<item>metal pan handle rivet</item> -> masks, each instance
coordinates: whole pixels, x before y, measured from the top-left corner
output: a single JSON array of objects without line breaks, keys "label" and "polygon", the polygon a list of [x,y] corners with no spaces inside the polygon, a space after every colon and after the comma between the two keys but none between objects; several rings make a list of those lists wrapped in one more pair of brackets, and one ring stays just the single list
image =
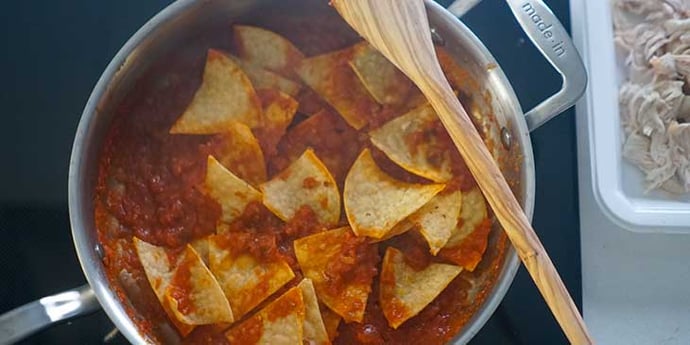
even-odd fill
[{"label": "metal pan handle rivet", "polygon": [[445,39],[443,38],[435,27],[431,27],[430,29],[432,40],[435,44],[441,46],[445,46]]},{"label": "metal pan handle rivet", "polygon": [[512,144],[512,135],[510,131],[507,127],[502,127],[501,129],[501,133],[500,138],[501,136],[501,141],[505,149],[510,149],[510,148]]},{"label": "metal pan handle rivet", "polygon": [[102,260],[105,258],[105,254],[103,248],[103,246],[99,243],[97,243],[94,248],[94,250],[99,258]]}]

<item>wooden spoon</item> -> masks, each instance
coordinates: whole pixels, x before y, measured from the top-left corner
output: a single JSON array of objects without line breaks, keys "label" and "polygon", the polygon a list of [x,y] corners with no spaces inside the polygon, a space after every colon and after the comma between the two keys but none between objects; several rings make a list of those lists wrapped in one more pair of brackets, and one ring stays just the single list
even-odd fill
[{"label": "wooden spoon", "polygon": [[563,331],[572,344],[594,344],[578,311],[555,268],[527,218],[466,112],[453,92],[444,75],[438,62],[430,34],[430,30],[423,0],[331,0],[334,6],[346,22],[409,77],[423,93],[436,111],[504,229]]}]

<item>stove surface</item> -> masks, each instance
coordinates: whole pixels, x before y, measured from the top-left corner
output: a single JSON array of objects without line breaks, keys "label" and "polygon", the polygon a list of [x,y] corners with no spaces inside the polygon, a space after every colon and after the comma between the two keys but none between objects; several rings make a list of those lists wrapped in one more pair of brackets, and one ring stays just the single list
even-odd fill
[{"label": "stove surface", "polygon": [[[5,4],[0,16],[4,34],[3,52],[0,56],[0,102],[3,106],[0,127],[0,251],[0,313],[46,295],[56,293],[85,283],[72,243],[67,212],[67,169],[73,135],[83,107],[94,84],[109,61],[126,39],[169,1],[108,0],[98,1],[75,0],[70,2],[44,1],[38,7],[34,2],[18,1]],[[581,288],[575,133],[573,111],[569,110],[533,133],[537,175],[537,187],[534,225],[577,304],[581,306]],[[528,109],[557,90],[561,79],[541,57],[524,35],[504,2],[486,0],[463,19],[484,42],[497,59],[511,81],[524,109]],[[525,270],[521,268],[506,298],[490,320],[470,344],[567,344],[564,337]],[[100,312],[50,328],[26,340],[21,344],[70,344],[127,343],[122,336],[106,337],[113,327],[104,312]],[[546,1],[565,25],[569,27],[568,0]]]}]

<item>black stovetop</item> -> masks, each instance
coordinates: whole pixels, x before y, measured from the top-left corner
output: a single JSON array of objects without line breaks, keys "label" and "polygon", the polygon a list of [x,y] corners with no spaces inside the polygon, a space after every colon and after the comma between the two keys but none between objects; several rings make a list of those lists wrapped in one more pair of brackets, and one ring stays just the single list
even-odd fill
[{"label": "black stovetop", "polygon": [[[0,16],[3,42],[0,60],[0,203],[0,313],[45,295],[81,285],[85,282],[72,246],[67,209],[67,170],[72,138],[86,99],[105,66],[130,35],[149,18],[171,1],[155,0],[74,0],[70,1],[15,1],[4,4]],[[581,283],[574,111],[570,110],[533,132],[532,138],[536,159],[537,183],[534,225],[577,304],[581,307]],[[485,0],[463,19],[485,43],[497,59],[511,81],[524,108],[528,109],[557,90],[561,79],[540,56],[519,28],[505,2],[496,0]],[[521,268],[503,303],[471,344],[566,344],[565,339],[525,270]],[[99,344],[113,327],[102,311],[46,330],[22,344]],[[565,26],[569,26],[568,0],[546,0]],[[120,335],[112,343],[127,343]]]}]

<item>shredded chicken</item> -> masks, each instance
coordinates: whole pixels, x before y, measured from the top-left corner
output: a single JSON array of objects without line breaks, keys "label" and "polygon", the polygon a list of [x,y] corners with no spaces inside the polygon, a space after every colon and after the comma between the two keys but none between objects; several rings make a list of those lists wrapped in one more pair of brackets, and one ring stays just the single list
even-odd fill
[{"label": "shredded chicken", "polygon": [[690,122],[690,89],[690,0],[612,0],[615,44],[624,57],[623,63],[628,71],[627,77],[620,89],[619,96],[621,122],[625,138],[623,145],[623,156],[645,173],[648,191],[659,188],[675,193],[690,193]]}]

